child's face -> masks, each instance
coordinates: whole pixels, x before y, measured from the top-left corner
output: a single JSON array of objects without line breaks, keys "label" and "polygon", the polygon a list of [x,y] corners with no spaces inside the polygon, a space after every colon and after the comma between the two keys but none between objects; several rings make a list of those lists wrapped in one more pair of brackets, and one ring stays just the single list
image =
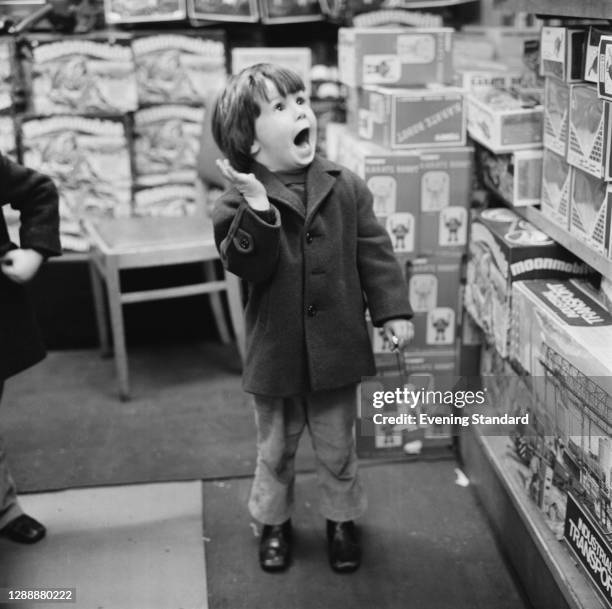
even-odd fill
[{"label": "child's face", "polygon": [[271,81],[266,82],[269,101],[257,98],[261,111],[255,122],[255,138],[251,150],[254,159],[272,171],[290,171],[306,167],[311,163],[315,155],[316,139],[316,119],[304,91],[299,92],[283,97]]}]

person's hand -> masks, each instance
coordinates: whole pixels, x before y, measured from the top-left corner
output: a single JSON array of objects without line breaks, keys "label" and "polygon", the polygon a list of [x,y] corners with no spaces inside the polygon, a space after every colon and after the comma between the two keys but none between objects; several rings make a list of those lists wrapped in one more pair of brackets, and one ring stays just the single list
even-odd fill
[{"label": "person's hand", "polygon": [[414,327],[412,322],[404,319],[392,319],[384,323],[384,331],[387,338],[394,347],[394,348],[401,349],[405,348],[410,341],[414,338]]},{"label": "person's hand", "polygon": [[31,249],[14,249],[6,253],[0,260],[0,270],[11,280],[20,284],[25,283],[34,277],[43,261],[43,256],[38,251]]},{"label": "person's hand", "polygon": [[267,211],[270,207],[265,188],[261,182],[251,173],[242,173],[233,168],[227,159],[217,159],[216,163],[219,169],[224,176],[244,197],[251,208],[258,211]]}]

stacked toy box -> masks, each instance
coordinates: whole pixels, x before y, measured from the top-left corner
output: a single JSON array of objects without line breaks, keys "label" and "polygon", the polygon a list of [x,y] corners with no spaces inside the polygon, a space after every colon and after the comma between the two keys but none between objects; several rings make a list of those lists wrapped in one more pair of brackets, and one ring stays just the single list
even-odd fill
[{"label": "stacked toy box", "polygon": [[[348,87],[347,124],[328,126],[328,156],[359,174],[366,182],[372,194],[375,214],[388,231],[394,251],[407,280],[411,304],[414,311],[415,339],[403,354],[396,353],[378,328],[372,328],[372,341],[380,379],[405,386],[438,389],[451,382],[457,370],[457,336],[461,318],[459,297],[463,258],[467,245],[473,150],[466,145],[466,111],[463,89],[454,85],[454,72],[452,62],[453,30],[449,28],[356,27],[340,28],[338,38],[339,79]],[[366,430],[357,441],[363,455],[416,452],[424,444],[448,444],[453,436],[450,425],[418,425],[414,431],[403,427]]]}]

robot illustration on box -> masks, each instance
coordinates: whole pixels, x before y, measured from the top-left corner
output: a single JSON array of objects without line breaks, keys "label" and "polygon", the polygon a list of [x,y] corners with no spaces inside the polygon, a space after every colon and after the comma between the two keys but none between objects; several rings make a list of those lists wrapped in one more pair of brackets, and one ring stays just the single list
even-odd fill
[{"label": "robot illustration on box", "polygon": [[449,176],[446,171],[427,171],[423,176],[421,183],[421,203],[423,211],[439,211],[448,206],[450,202],[450,190],[449,186],[450,182]]},{"label": "robot illustration on box", "polygon": [[414,250],[413,234],[414,220],[412,214],[406,213],[397,213],[389,216],[387,220],[386,227],[392,239],[393,245],[393,250],[398,251],[409,252]]},{"label": "robot illustration on box", "polygon": [[454,312],[450,309],[446,307],[442,307],[431,311],[428,315],[428,324],[430,328],[428,339],[428,344],[451,344],[453,340],[453,336]]},{"label": "robot illustration on box", "polygon": [[[447,207],[440,212],[440,225],[445,229],[440,231],[440,245],[460,245],[465,243],[465,239],[464,230],[466,226],[467,217],[467,213],[465,209],[460,207]],[[446,233],[446,238],[443,238],[443,233]]]},{"label": "robot illustration on box", "polygon": [[411,278],[409,283],[410,289],[410,298],[412,307],[415,312],[426,312],[432,309],[436,306],[436,296],[437,280],[435,276],[428,274],[416,274]]},{"label": "robot illustration on box", "polygon": [[373,196],[373,205],[375,216],[387,216],[395,212],[396,189],[396,180],[390,176],[373,176],[367,180],[368,187]]}]

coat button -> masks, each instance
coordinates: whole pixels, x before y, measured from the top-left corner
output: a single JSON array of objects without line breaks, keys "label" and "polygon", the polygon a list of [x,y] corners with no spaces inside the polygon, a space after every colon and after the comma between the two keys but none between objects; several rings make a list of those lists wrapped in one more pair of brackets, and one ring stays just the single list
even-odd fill
[{"label": "coat button", "polygon": [[307,232],[305,236],[306,242],[306,243],[310,244],[312,243],[314,239],[313,235],[309,232]]},{"label": "coat button", "polygon": [[316,307],[313,305],[309,305],[306,310],[307,314],[309,317],[313,317],[316,315],[317,311]]},{"label": "coat button", "polygon": [[239,244],[242,249],[248,249],[250,245],[250,243],[248,239],[243,237],[243,238],[240,239]]}]

